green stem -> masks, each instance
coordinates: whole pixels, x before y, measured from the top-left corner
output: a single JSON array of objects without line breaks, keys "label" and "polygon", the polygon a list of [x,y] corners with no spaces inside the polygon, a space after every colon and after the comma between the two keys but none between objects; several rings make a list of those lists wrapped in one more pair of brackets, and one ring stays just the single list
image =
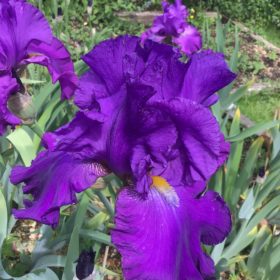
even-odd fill
[{"label": "green stem", "polygon": [[[104,205],[110,216],[113,217],[114,215],[114,210],[110,202],[104,195],[102,192],[96,190],[93,192],[97,195],[100,200]],[[95,198],[91,189],[87,189],[85,192],[87,195],[91,200],[95,200],[97,198]]]},{"label": "green stem", "polygon": [[34,123],[30,126],[30,127],[34,133],[40,137],[41,139],[44,133],[43,131],[37,122],[36,122]]},{"label": "green stem", "polygon": [[114,214],[114,210],[109,200],[105,197],[103,193],[99,191],[95,191],[96,194],[104,205],[107,210],[108,211],[110,216],[113,217],[115,213]]},{"label": "green stem", "polygon": [[85,192],[90,199],[92,200],[96,199],[95,198],[91,190],[92,189],[86,189]]}]

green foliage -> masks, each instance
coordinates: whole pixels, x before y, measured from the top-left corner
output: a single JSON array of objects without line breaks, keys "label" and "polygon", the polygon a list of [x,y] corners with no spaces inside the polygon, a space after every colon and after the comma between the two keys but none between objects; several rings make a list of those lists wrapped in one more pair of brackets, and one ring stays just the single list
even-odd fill
[{"label": "green foliage", "polygon": [[241,71],[246,74],[256,75],[260,73],[259,72],[265,68],[265,66],[264,64],[258,55],[253,56],[255,57],[250,57],[246,54],[242,54],[240,57],[239,67],[240,71]]},{"label": "green foliage", "polygon": [[275,110],[280,107],[279,90],[275,90],[271,89],[272,90],[264,90],[260,92],[253,92],[246,94],[239,100],[238,104],[242,112],[246,112],[246,115],[252,120],[256,122],[268,121],[269,120],[273,118]]},{"label": "green foliage", "polygon": [[[139,34],[144,30],[144,26],[133,22],[129,22],[122,20],[118,17],[117,12],[122,11],[128,11],[137,10],[136,1],[122,0],[113,1],[107,0],[95,0],[92,7],[88,7],[88,0],[51,0],[40,0],[42,1],[30,0],[34,5],[41,8],[51,24],[54,32],[67,46],[74,60],[79,60],[80,56],[88,52],[92,47],[94,45],[101,41],[114,36],[117,34]],[[58,15],[58,11],[62,11],[62,15]]]},{"label": "green foliage", "polygon": [[[251,83],[245,85],[232,92],[233,84],[220,91],[220,101],[212,107],[213,112],[218,120],[227,139],[231,141],[231,152],[227,162],[212,178],[209,183],[209,188],[220,192],[230,206],[232,215],[233,225],[232,233],[223,243],[216,246],[212,251],[212,257],[215,261],[218,273],[223,272],[230,273],[229,279],[240,279],[241,275],[247,279],[278,279],[280,266],[280,262],[275,260],[279,249],[276,229],[278,222],[274,217],[279,215],[280,195],[279,191],[280,181],[279,165],[280,151],[280,124],[278,120],[272,121],[272,116],[268,118],[266,123],[261,123],[248,129],[242,129],[240,109],[236,109],[232,120],[230,122],[232,111],[227,109],[232,104],[241,103]],[[225,50],[228,25],[223,25],[218,17],[216,27],[216,49]],[[253,135],[271,128],[273,132],[274,148],[273,156],[269,156],[271,152],[271,146],[267,146],[262,136],[258,137]],[[235,36],[235,46],[229,59],[231,68],[236,69],[240,58],[237,54],[239,49],[237,30]],[[207,44],[213,44],[213,39],[210,34],[207,22],[204,26],[203,34]],[[265,168],[266,174],[263,179],[258,176],[260,167]],[[255,110],[254,105],[248,102],[241,112],[245,111],[250,104]]]},{"label": "green foliage", "polygon": [[[262,25],[266,25],[271,24],[275,26],[280,27],[280,2],[277,0],[239,0],[235,1],[227,0],[204,0],[199,3],[204,7],[211,10],[217,10],[229,18],[233,19],[237,19],[244,22],[250,22],[255,25],[257,24]],[[193,5],[197,3],[194,1],[185,1],[191,5]]]}]

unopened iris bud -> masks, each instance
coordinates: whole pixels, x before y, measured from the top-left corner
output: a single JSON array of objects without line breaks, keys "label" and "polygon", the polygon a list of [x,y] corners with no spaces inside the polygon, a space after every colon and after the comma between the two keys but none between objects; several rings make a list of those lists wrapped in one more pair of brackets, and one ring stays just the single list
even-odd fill
[{"label": "unopened iris bud", "polygon": [[58,7],[58,10],[57,15],[62,17],[63,15],[63,11],[61,7]]},{"label": "unopened iris bud", "polygon": [[58,7],[57,12],[56,20],[58,23],[62,21],[63,19],[63,11],[61,7]]},{"label": "unopened iris bud", "polygon": [[93,0],[88,0],[87,11],[89,15],[92,14],[93,2]]},{"label": "unopened iris bud", "polygon": [[258,175],[263,178],[265,175],[265,169],[266,168],[263,167],[259,168],[259,174]]},{"label": "unopened iris bud", "polygon": [[31,124],[35,121],[36,111],[33,103],[32,98],[28,93],[23,93],[17,92],[10,97],[8,101],[8,107],[11,112],[18,117],[26,124]]},{"label": "unopened iris bud", "polygon": [[93,273],[94,268],[94,264],[93,264],[95,256],[95,254],[91,248],[89,251],[83,250],[80,255],[77,261],[76,271],[76,275],[78,279],[82,280],[87,278],[87,277]]}]

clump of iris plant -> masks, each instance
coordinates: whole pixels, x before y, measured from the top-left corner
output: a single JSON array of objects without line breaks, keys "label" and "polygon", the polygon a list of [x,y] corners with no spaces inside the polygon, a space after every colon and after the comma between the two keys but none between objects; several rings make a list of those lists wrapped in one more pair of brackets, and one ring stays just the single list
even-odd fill
[{"label": "clump of iris plant", "polygon": [[[209,107],[217,101],[218,97],[215,93],[233,81],[235,76],[228,67],[222,54],[207,49],[191,55],[186,63],[182,62],[180,52],[172,46],[133,36],[126,35],[101,42],[82,58],[90,68],[80,79],[80,85],[74,96],[74,101],[79,110],[71,122],[53,132],[47,132],[43,137],[43,142],[46,149],[39,154],[30,167],[17,166],[12,170],[11,181],[16,184],[24,182],[24,193],[33,195],[33,200],[25,200],[25,208],[14,210],[14,215],[20,219],[32,219],[55,227],[59,222],[59,209],[64,205],[76,203],[76,193],[91,187],[98,178],[113,172],[123,180],[124,186],[118,195],[116,203],[115,228],[111,232],[113,242],[122,255],[122,265],[125,279],[182,280],[215,279],[214,261],[203,251],[201,244],[213,245],[223,241],[231,230],[231,219],[229,209],[218,193],[207,190],[206,183],[225,161],[229,152],[229,144],[225,141],[218,124]],[[174,6],[166,6],[165,13],[172,13]],[[176,6],[184,14],[184,6],[178,6],[178,0]]]},{"label": "clump of iris plant", "polygon": [[62,98],[70,98],[77,87],[78,80],[74,72],[74,68],[69,53],[63,45],[53,34],[47,21],[41,12],[36,8],[23,0],[0,0],[0,96],[0,136],[4,133],[8,125],[13,127],[21,123],[21,110],[30,105],[30,96],[26,89],[21,81],[21,77],[26,66],[31,63],[38,64],[47,67],[53,82],[59,81],[62,89]]},{"label": "clump of iris plant", "polygon": [[187,55],[190,55],[195,52],[201,49],[202,45],[202,39],[200,34],[198,30],[193,26],[187,22],[187,20],[189,13],[185,6],[182,4],[181,0],[175,0],[175,4],[170,4],[166,1],[162,1],[163,14],[155,18],[152,27],[145,31],[141,36],[143,42],[148,39],[158,42],[166,40],[172,41],[175,45],[179,46],[180,50]]}]

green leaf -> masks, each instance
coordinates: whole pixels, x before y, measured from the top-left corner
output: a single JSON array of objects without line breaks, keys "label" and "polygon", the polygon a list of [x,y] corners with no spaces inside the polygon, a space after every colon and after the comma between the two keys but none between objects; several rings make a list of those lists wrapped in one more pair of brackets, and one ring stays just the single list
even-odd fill
[{"label": "green leaf", "polygon": [[[220,101],[222,105],[223,110],[224,109],[228,108],[231,104],[236,102],[243,94],[236,91],[234,94],[230,94],[233,88],[234,82],[233,82],[221,90],[219,91]],[[231,70],[235,73],[238,69],[237,68],[238,64],[239,44],[239,39],[237,25],[235,28],[235,47],[230,59],[229,65]]]},{"label": "green leaf", "polygon": [[225,31],[222,24],[221,20],[221,16],[219,14],[216,21],[216,39],[217,51],[220,52],[224,52],[225,44]]},{"label": "green leaf", "polygon": [[239,134],[232,136],[227,138],[227,140],[232,142],[241,141],[247,138],[252,136],[270,129],[273,127],[274,127],[279,124],[280,124],[280,121],[268,121],[270,122],[261,123],[254,126],[246,129]]},{"label": "green leaf", "polygon": [[263,226],[258,233],[249,254],[247,265],[249,272],[253,275],[255,275],[257,270],[261,263],[261,260],[263,256],[264,252],[264,248],[271,239],[272,235],[270,230],[268,226]]},{"label": "green leaf", "polygon": [[[238,177],[238,173],[241,159],[242,155],[243,145],[243,141],[239,141],[241,142],[236,142],[231,144],[231,148],[229,158],[226,165],[226,176],[225,180],[224,193],[226,201],[230,204],[231,208],[235,210],[235,206],[237,201],[238,200],[240,195],[241,189],[236,187],[236,180]],[[237,107],[230,129],[229,135],[231,136],[240,132],[240,111]]]},{"label": "green leaf", "polygon": [[105,244],[111,246],[113,246],[112,242],[111,244],[111,240],[110,236],[104,233],[98,231],[86,230],[81,230],[81,235],[85,237],[89,238],[97,242]]},{"label": "green leaf", "polygon": [[264,141],[264,137],[258,137],[253,143],[250,147],[240,173],[239,177],[236,182],[236,186],[240,189],[241,193],[246,189],[249,187],[250,181],[253,175],[254,170],[256,166],[256,164],[258,157],[259,152],[262,146]]},{"label": "green leaf", "polygon": [[47,82],[45,81],[37,80],[29,79],[21,78],[21,82],[24,84],[28,84],[30,85],[34,84],[32,85],[43,84]]},{"label": "green leaf", "polygon": [[244,219],[249,220],[253,214],[254,212],[254,207],[255,199],[253,190],[252,188],[249,192],[249,194],[242,205],[239,212],[239,217],[240,219]]},{"label": "green leaf", "polygon": [[54,84],[51,83],[53,82],[48,82],[46,85],[41,88],[40,89],[39,93],[34,96],[34,104],[37,112],[41,112],[44,108],[44,104],[46,103],[48,99],[50,99],[52,95],[58,95],[59,97],[60,88],[59,90],[59,85],[58,83]]},{"label": "green leaf", "polygon": [[96,230],[103,224],[108,220],[110,219],[109,215],[108,214],[103,212],[99,212],[99,213],[95,215],[95,216],[90,219],[89,220],[87,223],[87,228],[89,228],[93,230]]},{"label": "green leaf", "polygon": [[234,115],[230,129],[229,136],[232,136],[240,133],[240,123],[241,113],[239,108],[237,108]]},{"label": "green leaf", "polygon": [[36,155],[36,152],[34,147],[33,142],[30,136],[25,129],[21,128],[17,128],[16,130],[7,136],[7,139],[11,142],[18,152],[25,165],[25,166],[29,166]]},{"label": "green leaf", "polygon": [[58,255],[46,255],[38,259],[38,260],[32,270],[40,268],[53,267],[65,267],[66,257]]},{"label": "green leaf", "polygon": [[241,98],[245,95],[249,88],[252,84],[252,80],[245,85],[240,87],[232,93],[230,93],[227,97],[223,98],[221,103],[222,105],[222,109],[225,110],[232,104],[234,104]]},{"label": "green leaf", "polygon": [[5,198],[2,192],[2,190],[0,187],[0,279],[9,279],[11,278],[5,271],[2,264],[2,257],[1,259],[2,253],[2,246],[5,239],[7,235],[8,223],[8,215],[6,203]]},{"label": "green leaf", "polygon": [[218,102],[214,104],[211,108],[212,112],[219,123],[220,125],[222,122],[222,118],[221,105],[219,101]]},{"label": "green leaf", "polygon": [[238,29],[237,25],[235,25],[235,47],[233,52],[231,56],[229,66],[230,64],[230,69],[234,72],[235,72],[239,69],[237,69],[238,63],[238,55],[240,46],[239,42],[239,38]]},{"label": "green leaf", "polygon": [[81,200],[78,207],[75,219],[75,224],[73,232],[72,232],[67,254],[66,262],[64,272],[62,278],[62,280],[64,280],[73,279],[73,278],[75,274],[75,266],[74,262],[78,259],[79,255],[79,234],[81,226],[82,226],[89,202],[89,200],[88,196],[84,193],[82,196]]},{"label": "green leaf", "polygon": [[278,195],[270,201],[261,209],[256,213],[248,224],[247,230],[248,232],[250,231],[263,219],[274,209],[280,205],[280,195]]},{"label": "green leaf", "polygon": [[261,190],[258,192],[255,204],[255,207],[260,207],[263,202],[273,190],[279,186],[280,186],[280,177],[279,170],[277,170],[270,173],[269,174]]},{"label": "green leaf", "polygon": [[256,237],[258,232],[257,227],[261,220],[265,218],[270,212],[280,205],[280,195],[270,201],[252,217],[250,221],[244,221],[241,228],[238,231],[238,233],[227,248],[224,251],[222,257],[228,260],[233,257],[237,255],[252,242],[253,242]]},{"label": "green leaf", "polygon": [[19,280],[59,280],[59,279],[55,273],[50,269],[49,268],[45,268],[43,269],[39,269],[30,273],[26,275],[21,277],[16,277],[12,279]]},{"label": "green leaf", "polygon": [[211,254],[211,258],[212,258],[215,264],[217,264],[218,263],[220,259],[225,245],[225,241],[223,241],[223,242],[215,246]]},{"label": "green leaf", "polygon": [[7,206],[6,203],[5,198],[2,192],[2,188],[0,188],[0,224],[1,222],[0,231],[0,248],[2,244],[2,243],[5,238],[7,234],[8,218]]}]

